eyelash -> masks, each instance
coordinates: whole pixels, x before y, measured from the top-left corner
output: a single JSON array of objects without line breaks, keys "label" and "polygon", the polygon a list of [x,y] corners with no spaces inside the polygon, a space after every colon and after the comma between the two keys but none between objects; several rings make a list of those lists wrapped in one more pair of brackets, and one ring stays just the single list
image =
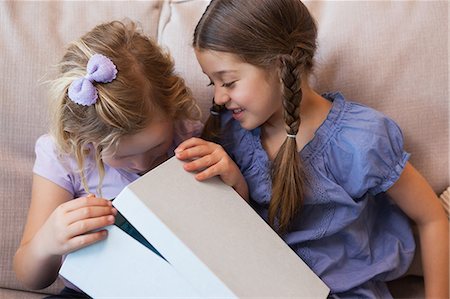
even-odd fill
[{"label": "eyelash", "polygon": [[224,83],[223,82],[222,87],[226,87],[227,88],[232,86],[236,81],[233,81],[228,83]]},{"label": "eyelash", "polygon": [[[223,82],[222,87],[226,87],[227,88],[232,86],[236,81],[233,81],[228,83],[224,83]],[[207,86],[212,86],[215,84],[211,81]]]}]

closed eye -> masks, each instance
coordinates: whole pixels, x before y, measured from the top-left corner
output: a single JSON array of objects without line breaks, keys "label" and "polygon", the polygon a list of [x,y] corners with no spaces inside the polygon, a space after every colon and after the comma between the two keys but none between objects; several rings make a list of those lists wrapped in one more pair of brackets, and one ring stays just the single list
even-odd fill
[{"label": "closed eye", "polygon": [[228,83],[224,83],[223,82],[222,87],[226,87],[227,88],[232,86],[236,81],[233,81]]},{"label": "closed eye", "polygon": [[158,149],[164,145],[164,142],[162,142],[157,145],[149,148],[143,151],[144,152],[139,152],[122,155],[123,156],[114,155],[111,157],[115,160],[121,160],[131,158],[135,156],[141,155],[145,153],[147,153],[153,150],[157,150]]}]

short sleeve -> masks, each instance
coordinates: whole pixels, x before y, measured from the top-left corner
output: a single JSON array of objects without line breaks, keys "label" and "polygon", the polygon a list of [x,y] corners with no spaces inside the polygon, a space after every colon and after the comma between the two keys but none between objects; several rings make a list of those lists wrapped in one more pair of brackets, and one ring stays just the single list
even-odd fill
[{"label": "short sleeve", "polygon": [[333,158],[329,161],[334,177],[343,188],[354,198],[360,198],[367,192],[373,195],[386,191],[398,180],[410,156],[404,149],[403,135],[398,125],[391,119],[379,112],[359,104],[354,103],[344,116],[337,136],[330,148],[334,148],[331,154]]},{"label": "short sleeve", "polygon": [[251,199],[257,203],[267,205],[271,197],[271,190],[272,186],[270,172],[270,163],[266,154],[260,142],[260,129],[258,128],[249,131],[241,127],[239,122],[234,120],[230,111],[222,114],[222,136],[221,144],[238,166],[247,183]]},{"label": "short sleeve", "polygon": [[34,173],[51,181],[70,192],[71,194],[75,194],[74,184],[75,178],[74,179],[73,165],[71,165],[70,161],[63,161],[59,156],[56,149],[56,145],[50,135],[46,134],[38,138],[35,145],[35,150],[36,158],[33,169]]},{"label": "short sleeve", "polygon": [[234,121],[232,117],[232,113],[227,111],[227,112],[221,114],[221,138],[220,143],[233,160],[237,163],[240,168],[248,166],[251,162],[250,156],[252,152],[249,147],[251,146],[251,141],[247,138],[248,133],[241,128],[238,122]]}]

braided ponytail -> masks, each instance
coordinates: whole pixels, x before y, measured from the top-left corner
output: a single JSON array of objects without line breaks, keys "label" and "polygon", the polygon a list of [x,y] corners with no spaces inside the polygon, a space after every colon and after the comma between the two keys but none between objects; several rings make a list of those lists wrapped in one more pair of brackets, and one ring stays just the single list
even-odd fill
[{"label": "braided ponytail", "polygon": [[299,60],[295,59],[295,55],[280,55],[280,77],[283,84],[282,99],[284,110],[283,115],[286,127],[287,136],[273,162],[272,175],[272,196],[269,207],[269,224],[274,227],[276,218],[278,221],[277,225],[279,233],[284,233],[288,228],[289,224],[301,207],[303,203],[304,183],[304,174],[301,165],[301,160],[297,150],[296,139],[291,137],[297,135],[301,121],[300,116],[300,105],[302,98],[301,81],[301,77],[303,66]]}]

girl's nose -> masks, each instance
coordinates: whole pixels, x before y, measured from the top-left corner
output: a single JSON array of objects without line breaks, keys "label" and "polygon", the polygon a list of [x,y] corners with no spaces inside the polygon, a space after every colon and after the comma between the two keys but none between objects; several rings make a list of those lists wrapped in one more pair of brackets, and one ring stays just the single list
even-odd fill
[{"label": "girl's nose", "polygon": [[214,102],[219,105],[225,105],[229,100],[230,102],[230,98],[228,94],[224,88],[220,88],[220,87],[215,89],[214,98]]}]

